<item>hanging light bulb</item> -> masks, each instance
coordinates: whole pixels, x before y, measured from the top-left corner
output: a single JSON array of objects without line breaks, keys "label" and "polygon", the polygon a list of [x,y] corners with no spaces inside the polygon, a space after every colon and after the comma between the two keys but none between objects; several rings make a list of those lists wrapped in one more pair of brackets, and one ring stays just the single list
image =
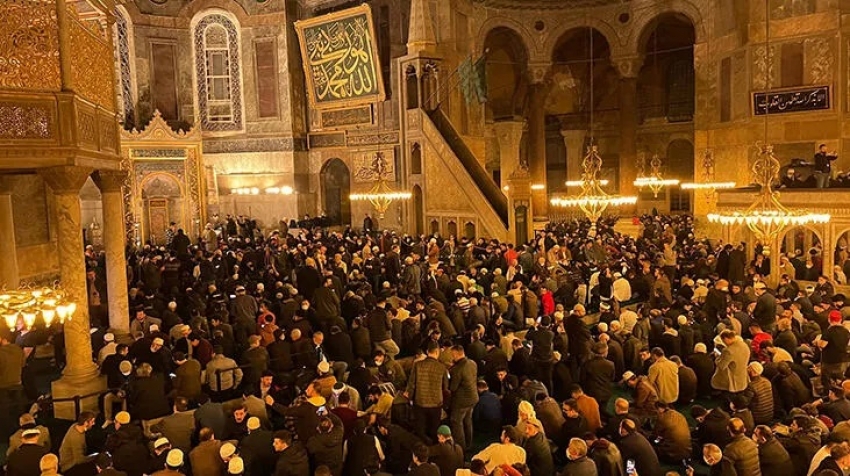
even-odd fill
[{"label": "hanging light bulb", "polygon": [[9,312],[4,316],[6,323],[10,330],[15,331],[17,326],[18,316],[18,312]]},{"label": "hanging light bulb", "polygon": [[42,317],[44,321],[46,326],[49,327],[52,323],[57,314],[55,309],[54,309],[47,308],[42,310]]},{"label": "hanging light bulb", "polygon": [[30,312],[23,312],[22,314],[24,322],[27,328],[32,328],[35,322],[36,317],[36,313],[34,312],[28,311]]}]

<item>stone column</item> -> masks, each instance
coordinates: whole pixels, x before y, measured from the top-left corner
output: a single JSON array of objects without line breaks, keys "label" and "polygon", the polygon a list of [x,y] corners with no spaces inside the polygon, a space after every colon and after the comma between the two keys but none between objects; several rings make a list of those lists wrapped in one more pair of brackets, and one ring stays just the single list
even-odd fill
[{"label": "stone column", "polygon": [[532,190],[532,200],[534,212],[533,218],[535,222],[548,222],[548,200],[546,158],[546,135],[545,104],[548,88],[543,81],[546,69],[545,67],[537,67],[532,69],[534,83],[529,87],[528,116],[528,159],[532,185],[537,185]]},{"label": "stone column", "polygon": [[[39,173],[54,193],[56,204],[56,217],[58,228],[58,237],[57,242],[62,286],[69,300],[76,304],[76,312],[70,319],[66,319],[64,326],[66,365],[63,371],[63,377],[52,383],[52,393],[54,398],[59,399],[85,395],[105,389],[105,380],[99,374],[97,366],[93,362],[90,334],[90,323],[88,310],[86,273],[85,268],[79,191],[91,173],[93,169],[76,166],[57,166],[38,170]],[[55,414],[58,419],[75,419],[74,402],[64,402],[55,404]],[[96,410],[98,401],[97,395],[81,400],[81,410]]]},{"label": "stone column", "polygon": [[0,256],[4,257],[0,262],[0,288],[5,287],[7,289],[16,289],[19,284],[19,271],[17,259],[16,241],[14,227],[13,213],[11,189],[9,182],[10,178],[0,178]]},{"label": "stone column", "polygon": [[520,163],[520,146],[522,135],[525,130],[526,126],[525,122],[521,120],[514,120],[510,121],[502,121],[493,123],[493,127],[499,146],[499,156],[500,168],[503,186],[507,184],[508,178],[516,169]]},{"label": "stone column", "polygon": [[95,182],[101,191],[103,214],[103,239],[106,256],[106,261],[109,319],[110,329],[117,336],[129,335],[129,315],[127,269],[125,254],[125,238],[123,200],[122,186],[127,175],[125,171],[99,171],[95,177]]},{"label": "stone column", "polygon": [[[585,153],[584,146],[586,134],[586,130],[562,130],[561,135],[563,136],[567,155],[566,159],[567,177],[567,181],[578,181],[582,180],[583,170],[582,163]],[[570,187],[569,193],[577,193],[581,189],[576,187]]]},{"label": "stone column", "polygon": [[[523,205],[527,209],[526,220],[526,235],[533,234],[533,225],[529,222],[533,214],[533,205],[531,201],[531,180],[527,164],[519,160],[521,138],[526,126],[525,122],[520,120],[495,122],[493,128],[499,144],[501,183],[508,199],[509,207],[509,231],[508,235],[512,240],[519,239],[517,235],[516,208]],[[519,241],[527,241],[527,236]]]},{"label": "stone column", "polygon": [[633,183],[637,176],[636,158],[637,160],[636,141],[638,117],[637,104],[637,77],[643,62],[643,57],[629,57],[612,60],[620,74],[619,94],[620,118],[620,150],[619,173],[619,194],[624,195],[634,195],[636,191]]}]

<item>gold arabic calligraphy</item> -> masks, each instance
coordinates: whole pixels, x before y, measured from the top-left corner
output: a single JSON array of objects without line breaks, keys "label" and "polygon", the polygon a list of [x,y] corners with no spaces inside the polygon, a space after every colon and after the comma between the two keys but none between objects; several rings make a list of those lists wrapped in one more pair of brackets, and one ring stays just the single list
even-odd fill
[{"label": "gold arabic calligraphy", "polygon": [[349,99],[380,94],[380,83],[373,55],[372,34],[369,19],[365,13],[325,23],[304,29],[304,38],[309,66],[313,79],[316,103]]}]

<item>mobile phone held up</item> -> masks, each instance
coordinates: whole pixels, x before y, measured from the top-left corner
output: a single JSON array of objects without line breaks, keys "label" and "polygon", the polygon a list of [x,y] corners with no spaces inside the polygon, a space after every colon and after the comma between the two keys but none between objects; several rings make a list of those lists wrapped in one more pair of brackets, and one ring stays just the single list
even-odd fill
[{"label": "mobile phone held up", "polygon": [[635,460],[629,458],[626,462],[626,474],[629,475],[633,475],[636,473],[635,464]]}]

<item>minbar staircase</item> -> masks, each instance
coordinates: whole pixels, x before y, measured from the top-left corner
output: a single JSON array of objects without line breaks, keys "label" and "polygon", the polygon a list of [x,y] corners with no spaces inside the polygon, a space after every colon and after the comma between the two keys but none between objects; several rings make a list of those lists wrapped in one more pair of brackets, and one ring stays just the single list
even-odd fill
[{"label": "minbar staircase", "polygon": [[[488,207],[497,217],[502,226],[506,232],[509,221],[509,210],[507,197],[492,179],[478,160],[467,146],[444,112],[438,108],[426,113],[430,121],[425,121],[425,126],[432,125],[442,138],[457,160],[462,166],[469,178],[483,197]],[[479,217],[485,219],[488,217]]]}]

